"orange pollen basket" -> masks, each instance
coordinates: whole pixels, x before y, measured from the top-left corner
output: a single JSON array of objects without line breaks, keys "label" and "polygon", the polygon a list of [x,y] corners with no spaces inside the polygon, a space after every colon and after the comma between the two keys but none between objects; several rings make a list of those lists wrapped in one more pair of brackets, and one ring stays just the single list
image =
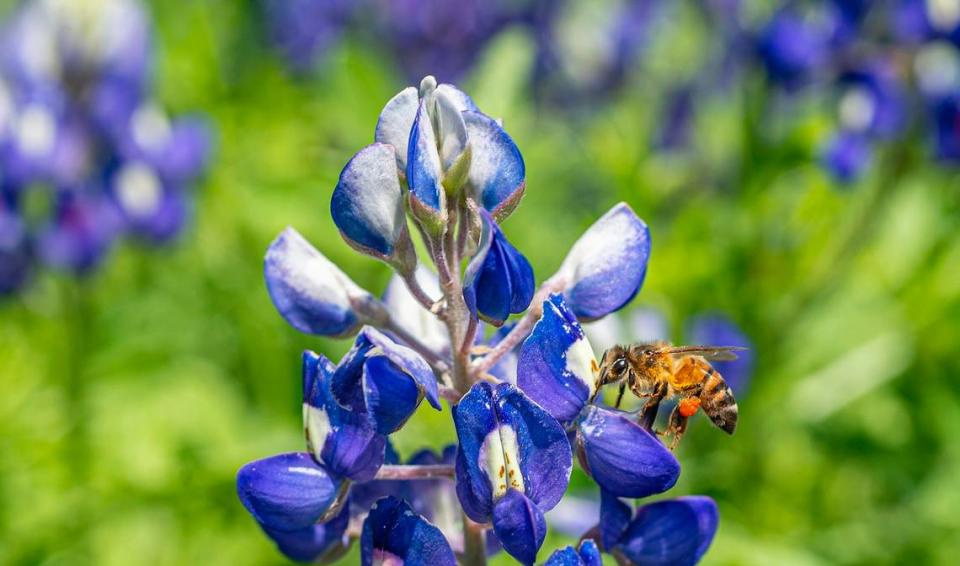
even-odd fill
[{"label": "orange pollen basket", "polygon": [[678,408],[680,415],[684,417],[690,417],[696,413],[699,408],[701,403],[700,398],[687,398],[680,401]]}]

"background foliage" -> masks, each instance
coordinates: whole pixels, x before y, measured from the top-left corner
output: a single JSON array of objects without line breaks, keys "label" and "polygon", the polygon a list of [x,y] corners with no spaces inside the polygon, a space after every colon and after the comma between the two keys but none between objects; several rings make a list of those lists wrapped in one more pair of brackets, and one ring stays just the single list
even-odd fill
[{"label": "background foliage", "polygon": [[[696,67],[698,26],[681,22],[669,36],[658,39],[623,94],[583,112],[534,107],[526,87],[533,56],[530,39],[515,29],[498,37],[463,86],[488,114],[504,117],[527,162],[527,197],[503,228],[542,277],[551,274],[580,232],[615,202],[625,199],[651,226],[653,253],[645,286],[633,305],[659,307],[677,327],[691,314],[713,309],[731,316],[753,338],[757,357],[755,376],[740,404],[741,425],[730,439],[698,420],[681,447],[682,478],[671,494],[704,493],[718,499],[722,526],[705,564],[949,563],[959,553],[960,393],[956,352],[960,346],[960,203],[957,173],[932,165],[918,146],[888,147],[872,174],[850,189],[835,186],[810,156],[828,117],[806,110],[789,133],[771,144],[759,131],[756,109],[764,94],[752,76],[710,104],[696,119],[696,151],[670,155],[652,154],[649,143],[666,79]],[[175,112],[203,109],[219,131],[214,164],[197,202],[193,225],[174,248],[148,252],[124,245],[102,271],[83,281],[46,274],[24,295],[0,303],[0,564],[271,564],[282,559],[235,499],[234,474],[244,462],[301,446],[299,352],[309,347],[337,358],[349,343],[310,338],[289,328],[272,308],[261,279],[262,254],[281,228],[292,224],[357,281],[377,293],[385,286],[389,268],[349,251],[329,218],[328,202],[341,167],[355,150],[369,142],[382,104],[406,83],[383,55],[348,36],[310,76],[292,78],[263,42],[259,8],[253,4],[212,0],[186,3],[152,2],[161,54],[156,62],[161,102]],[[446,416],[422,410],[395,443],[404,457],[425,442],[438,447],[454,439]]]}]

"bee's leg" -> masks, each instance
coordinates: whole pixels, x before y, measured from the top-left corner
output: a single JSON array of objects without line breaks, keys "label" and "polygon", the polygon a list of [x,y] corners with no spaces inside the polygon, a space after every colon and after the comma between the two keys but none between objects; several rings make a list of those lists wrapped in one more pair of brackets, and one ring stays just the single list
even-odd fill
[{"label": "bee's leg", "polygon": [[620,384],[617,399],[615,404],[615,408],[619,408],[623,399],[627,385],[626,380],[622,380]]},{"label": "bee's leg", "polygon": [[668,388],[666,382],[657,386],[641,410],[637,423],[647,430],[651,431],[656,420],[660,404],[662,400],[666,395]]},{"label": "bee's leg", "polygon": [[689,420],[689,416],[684,416],[680,410],[680,405],[678,404],[673,410],[669,420],[668,433],[672,435],[670,446],[669,445],[670,450],[675,450],[685,432]]}]

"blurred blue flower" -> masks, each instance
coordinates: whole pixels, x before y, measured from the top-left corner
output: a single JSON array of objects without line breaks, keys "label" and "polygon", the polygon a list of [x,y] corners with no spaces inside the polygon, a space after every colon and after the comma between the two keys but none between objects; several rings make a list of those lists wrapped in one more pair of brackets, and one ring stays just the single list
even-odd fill
[{"label": "blurred blue flower", "polygon": [[714,369],[722,375],[724,380],[738,396],[745,394],[752,376],[755,362],[751,339],[734,322],[724,315],[715,313],[696,316],[688,322],[687,337],[687,342],[691,344],[741,347],[746,349],[737,352],[737,359],[728,361],[718,360],[710,362]]},{"label": "blurred blue flower", "polygon": [[478,523],[492,522],[494,531],[506,551],[522,563],[532,564],[547,532],[543,512],[555,506],[566,489],[572,465],[572,455],[564,430],[557,421],[510,384],[491,385],[484,382],[477,382],[452,410],[460,446],[456,462],[456,487],[460,502],[466,515]]},{"label": "blurred blue flower", "polygon": [[930,104],[934,131],[933,136],[936,157],[947,162],[960,162],[960,94],[952,94],[934,99]]},{"label": "blurred blue flower", "polygon": [[[3,25],[4,34],[0,43],[0,183],[7,194],[46,192],[48,217],[18,222],[25,234],[20,261],[36,262],[86,275],[101,263],[117,238],[129,234],[148,244],[165,244],[180,232],[190,212],[190,186],[207,167],[211,143],[209,126],[198,116],[170,121],[151,99],[150,66],[153,51],[149,17],[137,0],[108,0],[94,4],[78,0],[26,2]],[[26,280],[20,277],[17,284],[3,286],[5,292],[13,291]],[[19,206],[11,206],[7,212],[19,215]]]},{"label": "blurred blue flower", "polygon": [[793,89],[805,84],[813,78],[813,74],[821,68],[829,55],[829,43],[830,35],[827,23],[811,14],[805,14],[794,4],[788,3],[777,11],[756,38],[756,50],[770,80],[788,89]]},{"label": "blurred blue flower", "polygon": [[448,543],[439,529],[411,510],[410,506],[404,501],[393,497],[385,497],[374,504],[364,523],[360,540],[361,548],[361,564],[365,566],[401,564],[416,566],[457,566],[456,558]]},{"label": "blurred blue flower", "polygon": [[501,326],[511,314],[524,312],[533,298],[535,290],[535,282],[533,270],[526,258],[508,241],[498,226],[486,211],[481,211],[483,230],[477,253],[471,260],[465,273],[464,294],[468,305],[485,320],[496,326]]},{"label": "blurred blue flower", "polygon": [[843,183],[852,183],[859,179],[870,164],[872,153],[871,145],[868,139],[862,134],[846,131],[840,131],[829,141],[823,152],[822,161],[827,170],[839,181]]}]

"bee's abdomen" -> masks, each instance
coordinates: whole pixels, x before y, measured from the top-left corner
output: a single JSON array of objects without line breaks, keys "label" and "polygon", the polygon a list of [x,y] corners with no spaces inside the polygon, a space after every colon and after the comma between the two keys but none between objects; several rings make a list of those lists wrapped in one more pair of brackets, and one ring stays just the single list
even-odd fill
[{"label": "bee's abdomen", "polygon": [[700,393],[701,405],[702,409],[715,425],[729,434],[733,434],[736,427],[738,414],[738,407],[732,391],[719,374],[712,367]]}]

